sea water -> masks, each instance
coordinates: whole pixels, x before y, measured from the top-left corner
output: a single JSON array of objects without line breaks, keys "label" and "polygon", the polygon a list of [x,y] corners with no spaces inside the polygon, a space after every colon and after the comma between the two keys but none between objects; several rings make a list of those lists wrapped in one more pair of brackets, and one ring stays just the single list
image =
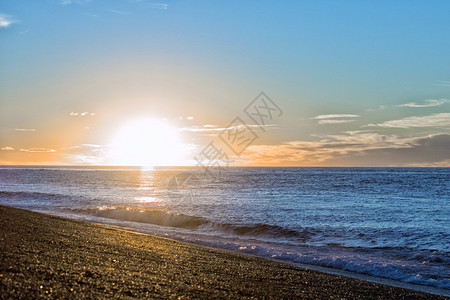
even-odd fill
[{"label": "sea water", "polygon": [[450,168],[440,168],[233,168],[210,174],[201,169],[163,168],[144,170],[137,168],[0,167],[0,204],[61,215],[66,217],[96,222],[138,232],[145,233],[297,263],[321,266],[450,290]]}]

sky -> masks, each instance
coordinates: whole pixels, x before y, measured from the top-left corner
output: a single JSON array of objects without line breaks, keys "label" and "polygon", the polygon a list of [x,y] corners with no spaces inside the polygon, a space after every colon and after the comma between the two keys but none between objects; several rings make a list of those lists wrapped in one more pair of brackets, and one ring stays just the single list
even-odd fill
[{"label": "sky", "polygon": [[49,0],[0,0],[0,165],[202,165],[220,161],[227,164],[249,166],[377,166],[450,167],[450,1],[251,1]]}]

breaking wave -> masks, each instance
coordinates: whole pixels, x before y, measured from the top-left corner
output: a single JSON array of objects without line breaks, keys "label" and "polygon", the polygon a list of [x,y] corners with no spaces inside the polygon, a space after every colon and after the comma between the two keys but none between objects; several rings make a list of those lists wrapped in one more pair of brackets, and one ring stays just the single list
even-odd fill
[{"label": "breaking wave", "polygon": [[211,231],[228,235],[254,237],[294,239],[301,241],[305,241],[314,234],[312,230],[304,229],[300,231],[286,228],[279,226],[267,224],[261,224],[241,225],[213,222],[203,217],[186,215],[179,213],[150,209],[143,209],[123,207],[117,207],[100,207],[93,209],[80,209],[72,210],[73,212],[87,214],[99,217],[118,220],[152,224],[162,226],[189,229],[198,229],[203,231]]},{"label": "breaking wave", "polygon": [[87,213],[99,217],[118,220],[152,224],[162,226],[182,228],[190,229],[194,229],[209,222],[205,218],[192,216],[176,213],[172,213],[159,210],[137,209],[132,209],[120,207],[100,207],[96,209],[80,210],[76,210],[76,212]]}]

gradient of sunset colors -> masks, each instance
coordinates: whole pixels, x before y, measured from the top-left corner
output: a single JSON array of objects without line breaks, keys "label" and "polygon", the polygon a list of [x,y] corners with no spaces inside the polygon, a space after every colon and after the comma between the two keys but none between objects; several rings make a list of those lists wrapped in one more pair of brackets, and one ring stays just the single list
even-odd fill
[{"label": "gradient of sunset colors", "polygon": [[[450,166],[450,1],[224,1],[70,0],[26,1],[2,0],[0,7],[0,165],[195,165],[197,156],[212,141],[222,146],[234,165],[285,166]],[[258,136],[239,156],[221,143],[219,135],[238,116]],[[283,112],[279,118],[274,118],[262,128],[251,122],[244,110],[263,90]]]}]

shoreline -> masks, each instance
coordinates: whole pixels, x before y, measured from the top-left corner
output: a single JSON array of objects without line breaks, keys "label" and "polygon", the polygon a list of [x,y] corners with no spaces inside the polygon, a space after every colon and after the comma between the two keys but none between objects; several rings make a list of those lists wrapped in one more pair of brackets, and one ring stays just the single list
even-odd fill
[{"label": "shoreline", "polygon": [[307,298],[312,299],[333,297],[398,299],[414,297],[416,299],[445,299],[445,297],[414,290],[391,286],[319,271],[299,267],[288,263],[235,252],[202,246],[80,221],[0,205],[0,235],[1,239],[0,286],[1,294],[6,297],[24,298],[45,296],[78,298],[118,296],[127,298],[131,297],[172,298],[183,296],[190,298],[264,298]]},{"label": "shoreline", "polygon": [[86,219],[71,218],[61,214],[38,211],[36,212],[56,216],[65,219],[72,219],[80,221],[125,231],[127,232],[146,235],[153,236],[195,245],[216,250],[230,251],[232,253],[236,253],[270,260],[281,263],[290,265],[304,269],[314,270],[319,272],[342,276],[361,280],[385,285],[413,290],[440,296],[450,297],[450,290],[443,289],[438,287],[409,283],[393,279],[366,274],[363,274],[352,271],[344,270],[336,268],[297,262],[286,260],[279,258],[273,258],[247,252],[243,252],[226,248],[223,248],[217,245],[210,245],[207,243],[198,243],[187,240],[178,239],[174,237],[169,237],[152,233],[131,229],[128,226],[118,225],[111,223]]},{"label": "shoreline", "polygon": [[[240,252],[224,248],[216,247],[203,244],[197,244],[193,242],[178,240],[174,238],[166,237],[135,231],[124,229],[119,226],[86,221],[81,221],[87,223],[127,232],[134,234],[138,234],[146,236],[150,236],[177,242],[190,244],[196,246],[207,248],[213,250],[225,251],[230,253],[254,257],[256,258],[268,260],[300,268],[301,269],[312,270],[332,275],[336,275],[379,284],[421,292],[438,296],[450,297],[450,290],[447,290],[432,286],[413,284],[392,279],[353,272],[324,266],[293,262],[281,259],[261,256],[252,253]],[[51,215],[65,219],[67,218],[52,213]]]}]

